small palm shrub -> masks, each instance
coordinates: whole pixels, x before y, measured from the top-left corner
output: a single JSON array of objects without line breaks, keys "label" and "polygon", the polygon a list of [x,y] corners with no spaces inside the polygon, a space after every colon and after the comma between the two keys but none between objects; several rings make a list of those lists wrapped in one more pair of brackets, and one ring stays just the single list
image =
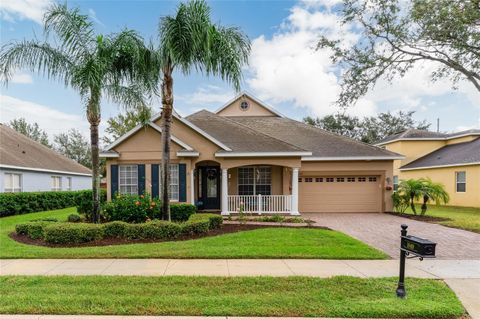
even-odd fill
[{"label": "small palm shrub", "polygon": [[410,203],[410,198],[407,194],[397,191],[392,194],[392,199],[393,203],[394,211],[398,213],[405,213],[406,209],[409,207]]},{"label": "small palm shrub", "polygon": [[412,179],[400,181],[398,189],[392,196],[395,209],[401,212],[405,212],[409,204],[414,215],[417,215],[417,211],[415,205],[416,202],[423,200],[421,208],[421,215],[425,215],[427,210],[427,202],[434,201],[437,205],[449,203],[449,195],[442,184],[434,182],[430,179],[426,178],[422,178],[418,179]]}]

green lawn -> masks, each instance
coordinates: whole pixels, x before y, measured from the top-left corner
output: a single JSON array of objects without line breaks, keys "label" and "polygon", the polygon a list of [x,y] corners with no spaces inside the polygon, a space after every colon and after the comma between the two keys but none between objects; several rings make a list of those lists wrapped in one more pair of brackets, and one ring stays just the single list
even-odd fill
[{"label": "green lawn", "polygon": [[305,277],[128,277],[108,276],[10,276],[0,278],[0,313],[45,314],[143,315],[184,315],[231,316],[296,316],[382,318],[456,318],[464,313],[463,307],[453,292],[441,281],[422,279],[409,279],[406,283],[408,298],[400,299],[395,296],[396,278],[384,278],[366,279],[350,277],[337,277],[325,279]]},{"label": "green lawn", "polygon": [[[468,230],[473,232],[480,233],[480,208],[468,207],[440,206],[429,205],[427,210],[426,215],[431,216],[446,218],[451,219],[448,221],[440,221],[434,223],[436,223],[451,227]],[[410,209],[407,209],[406,213],[413,214]],[[420,212],[420,204],[417,209],[417,211]]]},{"label": "green lawn", "polygon": [[340,232],[318,229],[267,228],[193,240],[173,242],[153,243],[145,243],[122,245],[91,247],[61,248],[52,248],[22,244],[15,241],[7,235],[13,231],[16,224],[38,218],[54,217],[63,220],[71,213],[75,212],[75,208],[59,210],[0,218],[0,258],[310,258],[333,259],[388,259],[387,255],[367,245]]}]

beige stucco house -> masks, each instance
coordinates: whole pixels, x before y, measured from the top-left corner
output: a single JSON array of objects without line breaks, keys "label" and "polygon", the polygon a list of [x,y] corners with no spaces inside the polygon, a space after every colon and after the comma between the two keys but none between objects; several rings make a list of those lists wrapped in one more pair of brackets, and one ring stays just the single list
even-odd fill
[{"label": "beige stucco house", "polygon": [[[396,153],[333,134],[286,117],[247,93],[241,93],[214,113],[203,110],[185,117],[175,114],[172,125],[171,176],[170,194],[173,201],[194,203],[202,210],[217,210],[226,215],[237,212],[241,205],[246,212],[265,213],[282,213],[296,215],[305,212],[383,212],[392,210],[391,191],[393,179],[393,161],[402,157]],[[155,115],[147,126],[138,126],[107,147],[101,154],[107,159],[107,187],[109,200],[114,193],[149,193],[153,196],[159,196],[159,173],[161,158],[160,129],[160,115]]]},{"label": "beige stucco house", "polygon": [[394,182],[395,188],[400,180],[425,178],[429,178],[436,182],[442,183],[450,196],[449,205],[455,206],[480,207],[480,130],[476,129],[446,134],[447,133],[424,131],[425,130],[409,129],[381,140],[375,145],[406,156],[402,159],[394,161]]}]

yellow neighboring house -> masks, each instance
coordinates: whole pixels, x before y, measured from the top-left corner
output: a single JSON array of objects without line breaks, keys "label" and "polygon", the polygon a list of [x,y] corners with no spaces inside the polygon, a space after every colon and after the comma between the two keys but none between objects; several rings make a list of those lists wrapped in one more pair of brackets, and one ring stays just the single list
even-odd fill
[{"label": "yellow neighboring house", "polygon": [[404,159],[394,161],[394,189],[398,184],[399,180],[425,178],[429,178],[444,185],[450,196],[450,206],[480,207],[480,129],[476,129],[449,134],[412,129],[392,135],[380,141],[375,145],[390,151],[405,155]]}]

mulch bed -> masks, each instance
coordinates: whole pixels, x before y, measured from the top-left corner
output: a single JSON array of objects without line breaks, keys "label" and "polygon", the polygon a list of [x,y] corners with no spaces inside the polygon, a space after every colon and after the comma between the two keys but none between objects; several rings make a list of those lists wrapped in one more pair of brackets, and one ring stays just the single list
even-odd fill
[{"label": "mulch bed", "polygon": [[414,215],[403,213],[396,213],[388,212],[387,214],[393,215],[395,216],[402,217],[415,220],[427,222],[439,222],[448,221],[452,219],[442,217],[438,217],[426,215]]},{"label": "mulch bed", "polygon": [[[262,225],[240,224],[224,224],[220,229],[210,230],[207,234],[193,235],[183,235],[173,240],[131,240],[119,238],[107,238],[97,241],[78,244],[50,244],[41,239],[32,239],[25,235],[19,235],[13,232],[8,235],[14,240],[21,243],[32,245],[42,246],[58,248],[77,247],[102,246],[117,245],[144,243],[152,243],[172,241],[182,241],[196,239],[221,235],[231,233],[253,230],[261,228],[273,228],[277,227],[282,228],[289,228],[288,226],[274,225]],[[300,228],[298,227],[290,227],[293,228]],[[307,226],[302,228],[308,228]]]}]

